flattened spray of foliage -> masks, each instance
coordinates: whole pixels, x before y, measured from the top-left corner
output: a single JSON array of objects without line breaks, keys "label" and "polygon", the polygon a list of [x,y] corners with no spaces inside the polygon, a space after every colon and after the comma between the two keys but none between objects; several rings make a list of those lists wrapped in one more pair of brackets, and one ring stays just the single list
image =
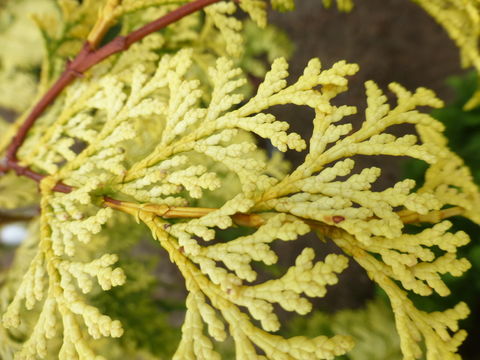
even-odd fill
[{"label": "flattened spray of foliage", "polygon": [[[408,294],[448,296],[450,292],[441,275],[461,276],[470,266],[469,260],[457,256],[457,249],[470,241],[463,231],[452,232],[448,216],[460,215],[479,223],[480,194],[462,160],[450,151],[442,132],[444,127],[424,110],[443,106],[433,92],[423,87],[411,92],[395,82],[388,86],[396,101],[390,104],[383,90],[371,81],[365,83],[367,108],[360,126],[354,129],[349,119],[358,109],[347,104],[339,105],[336,96],[348,90],[349,78],[358,71],[358,65],[340,61],[325,69],[317,58],[309,61],[299,79],[289,79],[287,59],[278,57],[266,68],[253,56],[279,53],[284,36],[270,36],[280,41],[274,46],[265,46],[266,36],[243,36],[243,23],[234,16],[239,7],[264,31],[276,34],[276,28],[266,29],[266,1],[242,0],[238,3],[203,0],[181,3],[164,0],[116,0],[94,1],[54,0],[35,2],[35,20],[45,47],[43,56],[32,46],[31,53],[2,53],[0,74],[21,90],[15,94],[2,82],[0,106],[24,113],[13,125],[5,123],[0,145],[5,154],[0,199],[3,209],[17,209],[28,204],[40,207],[40,215],[32,219],[29,238],[18,251],[17,258],[1,289],[0,357],[7,359],[59,358],[76,359],[157,358],[147,336],[132,336],[128,316],[102,301],[102,295],[125,307],[139,291],[149,292],[147,270],[127,254],[138,230],[147,228],[186,280],[186,313],[173,359],[220,359],[218,344],[230,338],[238,359],[332,359],[352,350],[356,334],[299,334],[283,337],[278,332],[282,326],[277,309],[305,315],[312,311],[311,298],[323,297],[353,258],[389,297],[404,359],[458,359],[457,350],[467,334],[457,326],[470,312],[464,302],[442,312],[428,313],[416,308]],[[378,192],[371,187],[382,174],[378,167],[355,169],[354,156],[403,156],[421,160],[428,165],[425,184],[415,191],[415,181],[406,179]],[[276,242],[293,242],[308,232],[317,233],[319,241],[333,241],[345,254],[316,254],[312,248],[305,247],[281,276],[258,280],[257,265],[273,266],[279,259],[272,246]],[[289,104],[312,108],[314,131],[308,140],[291,131],[287,122],[272,115],[271,108]],[[3,10],[11,23],[1,35],[15,44],[17,25],[34,44],[40,42],[35,32],[20,17],[33,1],[8,2]],[[308,150],[304,162],[289,172],[279,153]],[[216,240],[216,231],[235,227],[252,229],[225,242]],[[138,301],[138,315],[153,323],[158,320],[149,301]],[[405,122],[414,126],[418,135],[394,136],[389,129]],[[268,140],[279,152],[271,158],[255,144],[258,137]],[[415,222],[431,224],[418,234],[406,233],[404,225]],[[247,74],[264,75],[257,90],[246,87]],[[271,1],[275,10],[291,10],[295,5],[288,1]],[[352,10],[352,1],[336,1],[339,10]],[[441,22],[443,13],[427,8]],[[38,191],[25,177],[40,183]],[[444,25],[455,38],[451,22]],[[157,334],[167,340],[170,334]]]}]

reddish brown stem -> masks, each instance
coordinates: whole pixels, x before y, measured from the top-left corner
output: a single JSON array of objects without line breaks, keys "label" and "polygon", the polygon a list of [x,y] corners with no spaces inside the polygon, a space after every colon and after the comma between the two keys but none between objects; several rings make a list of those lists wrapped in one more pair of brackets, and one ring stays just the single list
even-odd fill
[{"label": "reddish brown stem", "polygon": [[197,0],[180,7],[168,14],[140,28],[125,36],[119,36],[97,50],[93,49],[87,42],[81,51],[75,59],[67,65],[66,69],[57,81],[37,104],[21,126],[6,151],[6,160],[7,170],[9,165],[17,160],[16,154],[19,148],[22,144],[28,132],[35,122],[44,111],[71,82],[95,65],[112,55],[126,50],[133,44],[141,40],[150,34],[161,29],[178,20],[211,4],[220,0]]},{"label": "reddish brown stem", "polygon": [[21,125],[12,141],[6,151],[7,166],[16,162],[16,154],[18,149],[22,144],[28,132],[35,122],[44,111],[57,97],[78,75],[74,68],[77,64],[81,64],[88,56],[91,50],[87,43],[83,48],[74,61],[68,64],[67,68],[61,76],[43,97],[35,106],[22,125]]},{"label": "reddish brown stem", "polygon": [[[27,167],[20,165],[17,161],[11,160],[7,160],[6,165],[9,170],[14,170],[17,175],[27,177],[39,183],[46,175],[41,174],[34,171]],[[58,192],[66,193],[70,193],[73,189],[71,186],[58,182],[52,190]]]}]

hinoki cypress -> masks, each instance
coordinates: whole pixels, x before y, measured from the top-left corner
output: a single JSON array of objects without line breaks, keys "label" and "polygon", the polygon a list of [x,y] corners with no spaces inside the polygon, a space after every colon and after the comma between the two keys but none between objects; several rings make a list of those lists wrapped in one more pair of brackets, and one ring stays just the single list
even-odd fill
[{"label": "hinoki cypress", "polygon": [[[288,80],[288,61],[282,57],[275,59],[267,71],[248,51],[244,41],[262,42],[262,34],[277,32],[266,25],[266,1],[242,0],[237,2],[146,0],[25,0],[0,3],[0,13],[9,15],[9,30],[0,35],[1,44],[26,48],[23,54],[7,50],[0,53],[0,107],[23,113],[13,125],[3,121],[0,145],[3,154],[0,201],[6,220],[16,220],[14,211],[29,206],[39,207],[39,214],[30,219],[29,238],[18,248],[16,259],[0,286],[0,359],[78,359],[155,358],[142,344],[114,339],[129,336],[129,325],[98,309],[94,299],[116,287],[142,287],[146,270],[129,258],[129,251],[143,223],[184,277],[187,291],[185,317],[174,359],[221,359],[217,343],[232,339],[237,359],[329,359],[348,353],[356,340],[346,335],[285,338],[275,333],[282,327],[276,308],[305,315],[313,309],[309,298],[323,297],[353,258],[386,293],[394,313],[404,359],[458,359],[457,350],[467,334],[457,324],[470,313],[464,302],[442,312],[427,313],[416,308],[407,295],[450,295],[441,275],[461,276],[471,266],[467,259],[457,257],[457,249],[470,241],[464,232],[450,232],[449,216],[463,216],[480,224],[480,194],[462,160],[448,149],[442,125],[427,112],[444,104],[425,87],[411,92],[395,82],[388,87],[397,100],[390,105],[383,90],[371,81],[365,83],[367,107],[361,125],[354,128],[348,120],[358,109],[340,104],[336,97],[347,90],[349,78],[359,70],[357,65],[341,61],[326,69],[317,58],[310,60],[299,79]],[[460,47],[466,64],[478,67],[479,9],[476,1],[416,1],[440,21]],[[354,156],[403,156],[422,160],[429,165],[423,186],[416,190],[414,181],[407,178],[380,192],[371,188],[381,175],[379,167],[356,169]],[[271,244],[276,241],[292,242],[313,231],[320,241],[333,241],[345,254],[316,254],[312,248],[305,247],[282,276],[258,280],[258,264],[275,265],[279,258]],[[290,104],[312,108],[315,115],[310,140],[290,131],[288,123],[277,119],[270,111],[274,106]],[[289,172],[280,153],[308,150],[303,163]],[[418,135],[395,136],[388,131],[397,124],[413,124]],[[42,56],[34,28],[21,17],[31,9],[45,48]],[[217,241],[220,231],[235,228],[250,229],[226,241]],[[265,74],[257,90],[248,86],[245,73]],[[277,149],[271,157],[256,144],[256,137],[266,139]],[[273,9],[290,11],[294,6],[292,0],[271,0]],[[431,224],[416,234],[406,232],[406,223]],[[265,54],[282,45],[280,32],[276,43],[260,44]],[[338,10],[351,11],[353,2],[337,0]],[[239,8],[248,14],[251,20],[234,17]],[[251,29],[255,21],[255,36],[249,38],[243,27]],[[34,66],[40,67],[40,77],[35,76]],[[155,321],[148,315],[138,321]],[[322,1],[328,8],[333,1]]]}]

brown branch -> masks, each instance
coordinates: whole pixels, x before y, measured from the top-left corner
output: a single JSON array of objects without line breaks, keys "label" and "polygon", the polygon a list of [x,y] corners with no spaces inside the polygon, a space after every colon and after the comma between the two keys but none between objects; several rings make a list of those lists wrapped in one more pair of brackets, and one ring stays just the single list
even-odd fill
[{"label": "brown branch", "polygon": [[[182,218],[199,218],[219,209],[215,208],[187,207],[180,207],[170,206],[163,204],[140,204],[123,201],[120,201],[109,198],[104,198],[104,206],[109,207],[124,212],[133,216],[137,216],[141,212],[148,213],[165,219]],[[232,220],[237,224],[241,226],[252,227],[258,227],[264,224],[265,222],[264,218],[257,214],[237,213],[232,216]]]},{"label": "brown branch", "polygon": [[[104,198],[104,206],[113,208],[135,216],[140,212],[149,213],[164,219],[183,218],[199,218],[219,209],[217,208],[187,207],[180,207],[170,206],[163,204],[141,204]],[[437,223],[444,219],[455,216],[461,215],[465,210],[459,206],[445,209],[433,211],[423,215],[417,213],[409,210],[401,210],[396,213],[404,224],[415,223]],[[259,214],[237,213],[231,216],[235,223],[242,226],[251,227],[259,227],[265,223],[265,219]],[[334,215],[336,216],[324,216],[324,222],[298,217],[313,228],[319,224],[333,226],[346,219],[342,216]],[[112,200],[116,201],[113,204]]]},{"label": "brown branch", "polygon": [[90,48],[87,43],[75,59],[75,60],[67,65],[67,68],[61,76],[49,90],[35,106],[19,129],[6,151],[7,166],[16,160],[16,154],[18,149],[22,144],[28,132],[35,122],[49,105],[53,102],[64,89],[76,78],[77,74],[73,69],[76,64],[80,64],[87,58],[90,53]]},{"label": "brown branch", "polygon": [[[140,204],[119,200],[106,196],[102,198],[104,206],[108,207],[128,213],[132,215],[140,211],[149,212],[155,215],[166,219],[179,218],[198,218],[208,214],[219,209],[215,208],[183,207],[173,207],[163,204]],[[435,210],[423,215],[406,209],[396,212],[404,224],[417,223],[437,223],[446,218],[462,215],[466,210],[457,206],[441,210]],[[252,227],[258,227],[264,224],[264,220],[261,216],[257,214],[237,213],[232,216],[233,221],[241,226]],[[39,183],[45,176],[20,165],[16,162],[12,161],[9,165],[19,176],[25,176],[30,178]],[[69,193],[75,189],[71,186],[58,182],[52,190],[64,193]],[[333,216],[324,216],[326,222],[321,224],[340,223],[346,219],[342,216],[335,215]],[[321,222],[306,219],[302,219],[313,228]]]},{"label": "brown branch", "polygon": [[[46,175],[41,174],[34,171],[27,167],[20,165],[17,161],[11,160],[6,160],[6,165],[7,170],[14,170],[18,176],[24,176],[29,178],[39,183],[42,179],[46,177]],[[55,186],[52,190],[56,192],[69,193],[73,190],[73,187],[59,182]],[[6,171],[3,168],[2,171]]]},{"label": "brown branch", "polygon": [[16,154],[19,148],[23,143],[28,132],[35,122],[45,110],[69,84],[73,82],[75,78],[80,77],[88,70],[95,65],[114,54],[127,50],[131,45],[141,40],[150,34],[164,28],[170,24],[211,4],[220,0],[196,0],[178,8],[166,15],[140,28],[125,36],[118,36],[108,43],[98,49],[94,49],[92,45],[87,42],[74,60],[68,63],[64,72],[51,88],[47,91],[43,97],[35,106],[19,129],[6,151],[6,163],[2,170],[3,172],[12,168],[8,167],[17,160]]},{"label": "brown branch", "polygon": [[437,223],[447,218],[455,216],[459,216],[466,212],[464,208],[457,206],[452,207],[440,210],[435,210],[430,212],[426,214],[420,214],[406,209],[397,212],[401,219],[404,224],[419,223]]}]

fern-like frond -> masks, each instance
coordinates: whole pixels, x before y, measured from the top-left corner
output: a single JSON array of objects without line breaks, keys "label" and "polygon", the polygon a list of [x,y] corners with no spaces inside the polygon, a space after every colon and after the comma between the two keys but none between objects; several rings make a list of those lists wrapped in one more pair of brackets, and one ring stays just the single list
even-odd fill
[{"label": "fern-like frond", "polygon": [[[322,228],[322,234],[328,234],[333,241],[353,257],[367,271],[369,275],[388,295],[394,314],[404,359],[414,360],[420,357],[425,353],[426,359],[431,360],[441,358],[445,359],[460,360],[457,349],[466,337],[466,332],[459,329],[458,322],[468,316],[469,310],[465,303],[459,303],[454,308],[439,312],[428,313],[417,309],[404,289],[410,289],[423,295],[430,294],[432,290],[431,286],[439,293],[444,296],[449,292],[439,274],[449,271],[455,276],[459,276],[462,272],[469,268],[470,264],[465,259],[455,260],[456,247],[465,243],[466,237],[465,233],[450,234],[444,232],[451,225],[443,224],[417,235],[403,235],[404,239],[408,239],[406,244],[402,239],[394,240],[393,250],[378,249],[374,246],[366,246],[350,235],[335,229]],[[447,250],[446,254],[434,261],[433,253],[425,247],[430,246],[432,240],[442,249]],[[393,251],[403,251],[394,263],[390,262],[388,252]],[[373,254],[382,254],[382,260],[378,260]],[[400,280],[403,290],[394,280]],[[425,262],[417,263],[416,257]],[[383,242],[387,239],[379,239],[377,241]],[[425,351],[422,345],[423,341],[425,345]],[[418,249],[420,254],[416,253]],[[422,282],[426,281],[427,285]]]},{"label": "fern-like frond", "polygon": [[[452,208],[477,222],[480,195],[462,161],[449,151],[441,133],[444,126],[419,108],[443,106],[432,91],[422,88],[412,92],[395,83],[389,85],[397,100],[393,106],[375,82],[366,82],[367,107],[363,119],[356,128],[347,119],[358,111],[355,107],[338,104],[337,96],[348,89],[348,77],[358,72],[358,66],[341,61],[324,70],[318,58],[310,61],[299,78],[290,81],[286,59],[276,58],[253,95],[245,96],[245,75],[227,55],[241,56],[241,21],[235,18],[236,3],[219,3],[206,8],[203,15],[189,17],[96,66],[74,82],[31,127],[16,156],[19,163],[39,173],[41,202],[40,236],[15,293],[7,293],[9,306],[2,306],[4,326],[27,335],[23,345],[1,349],[1,353],[16,351],[18,360],[50,356],[53,339],[63,339],[57,358],[100,359],[94,339],[121,337],[124,325],[89,302],[92,296],[126,283],[116,244],[109,244],[104,231],[112,225],[115,211],[120,210],[146,224],[185,279],[188,292],[182,338],[173,359],[220,359],[216,344],[233,338],[238,359],[332,359],[351,350],[353,339],[344,335],[286,338],[272,333],[282,328],[277,308],[304,315],[313,310],[310,298],[323,297],[330,285],[336,284],[348,261],[344,255],[328,254],[318,260],[312,248],[304,248],[281,276],[266,280],[259,276],[259,266],[273,266],[278,260],[274,242],[293,242],[314,229],[322,240],[330,238],[348,255],[354,258],[387,293],[393,309],[405,359],[419,358],[425,351],[427,359],[457,359],[456,350],[466,335],[457,325],[469,312],[464,304],[443,312],[427,313],[415,308],[407,293],[449,295],[442,274],[460,276],[471,264],[457,256],[458,248],[470,241],[463,232],[450,233],[450,223],[441,219]],[[95,47],[107,31],[129,32],[179,6],[165,1],[83,1],[59,0],[61,17],[37,17],[48,49],[42,72],[42,87],[46,86],[86,36]],[[375,167],[356,169],[355,156],[401,156],[419,159],[429,164],[425,185],[415,192],[415,182],[407,179],[379,191],[375,185],[382,171]],[[289,124],[273,115],[273,107],[294,104],[314,111],[313,132],[308,142],[289,130]],[[265,25],[265,1],[241,0],[239,4],[259,25]],[[303,163],[289,173],[279,154],[291,150],[308,152]],[[13,208],[35,196],[14,191],[0,197],[0,204]],[[238,225],[254,227],[251,232],[220,242],[219,233]],[[407,233],[404,223],[431,220],[436,224],[416,234]],[[419,135],[395,136],[390,129],[401,124],[413,124]],[[271,160],[257,145],[255,138],[261,138],[275,148]],[[271,1],[275,9],[292,9],[293,1]],[[25,312],[39,315],[22,329]],[[12,189],[15,178],[2,177],[0,184]],[[338,1],[338,9],[350,10],[352,1]],[[8,126],[8,140],[19,125]],[[66,193],[52,191],[56,186]]]},{"label": "fern-like frond", "polygon": [[[331,285],[337,282],[336,273],[340,273],[346,266],[347,259],[342,256],[330,255],[322,262],[313,262],[314,254],[312,249],[305,249],[297,258],[295,265],[291,267],[283,277],[256,285],[249,285],[241,280],[253,281],[255,272],[248,266],[251,261],[258,258],[258,254],[252,254],[251,246],[256,246],[271,254],[268,243],[278,239],[289,241],[308,230],[308,226],[298,221],[282,216],[273,218],[250,237],[237,239],[224,245],[202,246],[198,244],[193,245],[193,239],[186,241],[181,232],[187,230],[183,225],[171,226],[147,212],[139,212],[135,214],[150,227],[154,236],[168,252],[171,260],[178,266],[186,280],[186,286],[190,293],[187,299],[187,313],[182,330],[183,336],[174,359],[220,358],[212,342],[205,332],[203,324],[207,325],[209,336],[217,341],[225,341],[226,331],[223,320],[229,325],[229,332],[235,342],[237,357],[253,359],[279,359],[284,356],[289,356],[294,359],[331,359],[335,356],[343,354],[352,346],[351,339],[339,335],[329,338],[322,336],[311,339],[300,337],[286,339],[267,332],[278,330],[280,325],[271,303],[279,303],[285,310],[303,313],[311,311],[311,304],[302,294],[312,297],[325,295],[325,285]],[[208,225],[213,226],[211,221],[222,217],[239,209],[232,207],[238,200],[227,204],[216,213],[209,214],[197,224],[188,224],[189,231],[195,234],[201,234],[208,239]],[[222,261],[232,272],[216,265],[215,259]],[[250,316],[241,311],[240,306],[248,309]],[[265,353],[265,357],[259,354],[255,347],[259,348]],[[252,319],[259,320],[261,327],[256,326]],[[277,259],[271,258],[263,260],[270,263]],[[179,236],[178,240],[169,233]],[[274,226],[276,231],[270,231]]]}]

